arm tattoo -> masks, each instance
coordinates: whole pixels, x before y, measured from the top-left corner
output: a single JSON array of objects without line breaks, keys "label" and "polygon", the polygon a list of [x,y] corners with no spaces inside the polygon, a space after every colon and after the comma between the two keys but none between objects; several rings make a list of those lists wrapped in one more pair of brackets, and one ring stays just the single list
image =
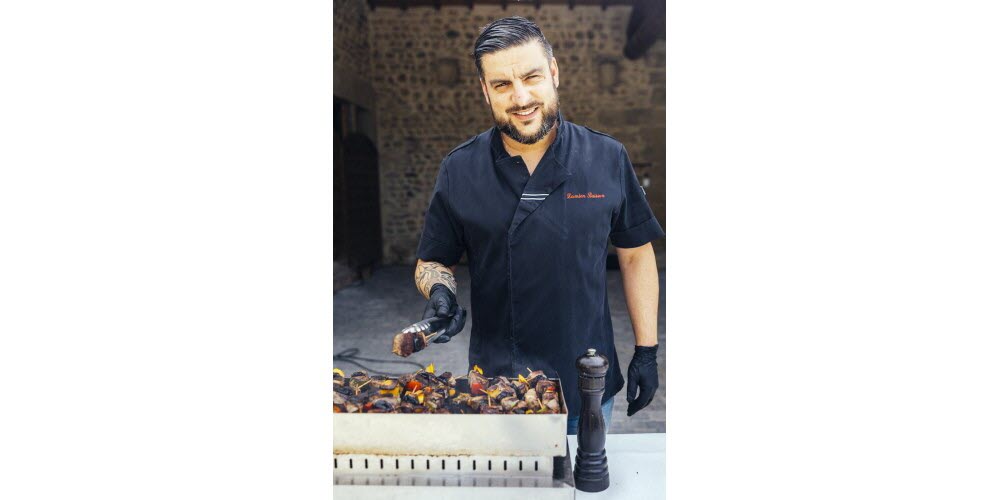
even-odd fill
[{"label": "arm tattoo", "polygon": [[457,295],[457,286],[456,281],[452,272],[448,267],[436,262],[422,262],[417,267],[415,273],[415,280],[418,288],[425,298],[429,298],[430,294],[430,290],[435,284],[440,283],[444,285]]}]

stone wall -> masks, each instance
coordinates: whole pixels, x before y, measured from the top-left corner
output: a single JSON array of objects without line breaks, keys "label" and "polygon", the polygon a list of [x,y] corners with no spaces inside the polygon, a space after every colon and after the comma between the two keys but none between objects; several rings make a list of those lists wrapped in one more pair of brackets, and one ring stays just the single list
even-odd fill
[{"label": "stone wall", "polygon": [[369,11],[364,0],[334,0],[333,13],[333,69],[334,95],[370,109],[375,108],[375,97],[371,80],[371,59]]},{"label": "stone wall", "polygon": [[480,28],[494,19],[512,15],[523,15],[539,24],[552,46],[560,67],[560,98],[563,115],[569,120],[614,136],[625,145],[641,179],[648,178],[647,196],[662,225],[664,210],[664,41],[658,41],[643,58],[631,62],[622,56],[630,7],[618,6],[602,10],[597,6],[541,6],[512,5],[507,8],[477,5],[474,9],[458,7],[394,9],[381,8],[368,12],[371,59],[371,80],[375,94],[380,159],[384,254],[385,263],[413,263],[427,204],[441,159],[455,146],[493,125],[479,86],[471,50]]}]

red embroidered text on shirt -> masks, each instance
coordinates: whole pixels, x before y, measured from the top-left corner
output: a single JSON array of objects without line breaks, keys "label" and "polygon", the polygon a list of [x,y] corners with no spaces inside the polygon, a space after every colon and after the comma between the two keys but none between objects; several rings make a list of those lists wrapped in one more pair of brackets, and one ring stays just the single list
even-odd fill
[{"label": "red embroidered text on shirt", "polygon": [[566,198],[569,199],[592,198],[604,198],[605,196],[604,194],[588,192],[586,194],[580,193],[575,194],[567,191]]}]

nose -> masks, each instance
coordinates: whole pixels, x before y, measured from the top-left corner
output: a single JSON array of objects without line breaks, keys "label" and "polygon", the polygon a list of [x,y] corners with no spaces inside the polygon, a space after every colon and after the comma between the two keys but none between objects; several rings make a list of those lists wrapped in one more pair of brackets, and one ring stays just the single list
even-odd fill
[{"label": "nose", "polygon": [[519,107],[525,106],[531,103],[532,99],[527,87],[520,82],[515,82],[514,84],[512,96],[513,105]]}]

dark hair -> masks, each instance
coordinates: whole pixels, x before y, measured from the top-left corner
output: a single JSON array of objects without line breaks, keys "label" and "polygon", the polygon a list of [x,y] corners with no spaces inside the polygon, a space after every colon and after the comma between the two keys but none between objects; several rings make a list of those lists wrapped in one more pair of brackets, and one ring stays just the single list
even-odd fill
[{"label": "dark hair", "polygon": [[479,77],[483,78],[482,59],[484,55],[509,48],[523,45],[536,40],[540,43],[550,61],[553,57],[552,48],[538,26],[530,20],[523,17],[515,16],[498,19],[483,27],[474,45],[473,53]]}]

